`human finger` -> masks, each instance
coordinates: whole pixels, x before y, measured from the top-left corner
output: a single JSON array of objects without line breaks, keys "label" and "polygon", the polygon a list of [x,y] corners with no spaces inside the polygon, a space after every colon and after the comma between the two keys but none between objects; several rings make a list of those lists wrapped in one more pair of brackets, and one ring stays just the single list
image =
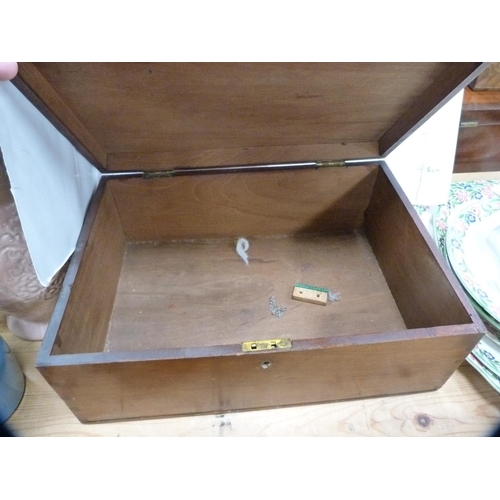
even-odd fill
[{"label": "human finger", "polygon": [[18,64],[15,62],[0,62],[0,81],[5,81],[13,79],[17,74],[18,70]]}]

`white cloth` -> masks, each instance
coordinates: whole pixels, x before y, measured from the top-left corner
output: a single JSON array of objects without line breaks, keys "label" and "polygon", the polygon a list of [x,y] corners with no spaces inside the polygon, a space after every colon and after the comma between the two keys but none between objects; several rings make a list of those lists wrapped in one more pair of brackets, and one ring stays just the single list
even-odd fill
[{"label": "white cloth", "polygon": [[0,82],[0,146],[11,184],[11,188],[16,204],[24,233],[36,273],[42,285],[47,286],[74,251],[88,205],[100,178],[100,174],[17,89],[11,82]]}]

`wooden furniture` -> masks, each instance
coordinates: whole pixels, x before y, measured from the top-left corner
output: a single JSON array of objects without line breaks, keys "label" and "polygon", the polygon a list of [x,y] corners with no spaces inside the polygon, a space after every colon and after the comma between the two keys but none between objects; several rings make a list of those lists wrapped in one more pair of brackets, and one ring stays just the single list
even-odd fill
[{"label": "wooden furniture", "polygon": [[[26,378],[26,391],[21,404],[7,423],[18,436],[187,436],[233,437],[256,436],[403,436],[425,437],[446,436],[487,436],[500,422],[500,395],[465,361],[439,390],[416,394],[355,400],[341,402],[257,411],[123,422],[112,422],[88,425],[81,424],[35,368],[36,358],[41,342],[25,342],[9,332],[4,321],[0,317],[0,334],[6,339],[20,364]],[[488,178],[500,179],[500,172],[488,173],[463,173],[454,175],[454,181],[480,180]]]},{"label": "wooden furniture", "polygon": [[122,422],[113,422],[87,425],[81,424],[35,368],[35,359],[41,343],[23,341],[10,333],[0,318],[0,334],[5,338],[15,355],[26,377],[26,391],[20,405],[6,424],[19,436],[77,436],[81,437],[104,436],[164,436],[179,437],[186,436],[211,437],[346,436],[409,436],[422,437],[445,436],[487,436],[500,421],[500,395],[494,391],[474,369],[466,364],[462,365],[439,390],[425,393],[355,400],[332,403],[226,414],[217,414]]},{"label": "wooden furniture", "polygon": [[[431,390],[442,387],[484,333],[485,328],[431,242],[409,202],[383,161],[365,159],[386,154],[482,69],[477,63],[432,64],[133,65],[46,64],[21,66],[17,84],[99,167],[123,173],[104,177],[90,209],[56,309],[37,360],[38,369],[82,422],[235,411]],[[323,308],[295,302],[282,319],[271,316],[266,305],[272,295],[280,302],[289,300],[295,282],[331,287],[340,292],[343,300]],[[238,235],[251,239],[250,264],[246,267],[233,250]],[[245,352],[243,343],[269,340],[269,349]],[[231,168],[236,163],[253,163],[243,168]],[[344,149],[355,159],[338,156]]]},{"label": "wooden furniture", "polygon": [[476,91],[466,88],[465,90],[457,148],[454,172],[487,172],[500,170],[500,91]]},{"label": "wooden furniture", "polygon": [[500,89],[500,63],[494,62],[489,65],[480,75],[469,84],[470,88],[475,91],[492,91]]}]

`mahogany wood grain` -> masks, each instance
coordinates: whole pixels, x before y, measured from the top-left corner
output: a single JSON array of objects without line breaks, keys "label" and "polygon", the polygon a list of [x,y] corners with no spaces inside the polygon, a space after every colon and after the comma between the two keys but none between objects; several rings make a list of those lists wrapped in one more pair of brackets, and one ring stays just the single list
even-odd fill
[{"label": "mahogany wood grain", "polygon": [[462,126],[459,131],[454,168],[454,172],[483,172],[500,170],[500,92],[482,92],[465,89],[461,120],[462,124],[472,124],[476,126]]},{"label": "mahogany wood grain", "polygon": [[[448,335],[388,342],[381,341],[362,345],[337,344],[328,348],[281,352],[251,353],[238,356],[225,356],[112,363],[75,364],[68,366],[43,366],[39,368],[46,379],[82,422],[144,418],[189,414],[222,413],[242,409],[273,408],[280,406],[307,404],[347,399],[431,390],[439,388],[452,374],[477,341],[477,336],[469,335],[459,336]],[[271,363],[267,370],[262,367],[265,362]],[[399,336],[403,339],[406,332],[399,332]]]},{"label": "mahogany wood grain", "polygon": [[441,107],[485,69],[488,63],[448,63],[442,73],[437,77],[429,88],[417,98],[407,110],[383,135],[379,140],[380,150],[380,154],[384,157],[390,153]]},{"label": "mahogany wood grain", "polygon": [[18,361],[26,379],[26,391],[18,408],[6,423],[16,435],[28,437],[50,436],[79,437],[117,436],[144,437],[148,436],[201,437],[313,436],[415,436],[424,437],[447,436],[487,436],[500,420],[500,395],[468,364],[462,365],[440,390],[415,394],[352,400],[327,404],[308,405],[224,414],[193,415],[189,416],[85,425],[80,423],[35,367],[35,359],[40,346],[40,342],[27,342],[10,333],[0,315],[0,335],[5,339]]},{"label": "mahogany wood grain", "polygon": [[[366,238],[358,232],[340,235],[250,238],[249,266],[235,252],[235,239],[181,241],[162,244],[129,244],[127,250],[111,320],[106,349],[113,352],[238,344],[242,342],[286,337],[293,340],[389,331],[405,329],[405,325]],[[291,299],[294,283],[303,283],[329,288],[341,294],[341,300],[320,307]],[[278,304],[287,306],[285,314],[279,319],[271,315],[268,307],[270,296],[275,296]]]},{"label": "mahogany wood grain", "polygon": [[492,91],[500,89],[500,63],[496,62],[492,62],[469,86],[475,91]]},{"label": "mahogany wood grain", "polygon": [[500,91],[492,92],[479,92],[466,89],[464,93],[464,97],[461,116],[461,124],[466,125],[471,123],[477,126],[472,128],[488,126],[496,126],[500,125]]},{"label": "mahogany wood grain", "polygon": [[[110,316],[114,302],[126,242],[111,191],[106,185],[83,252],[79,257],[77,274],[74,280],[71,272],[64,282],[60,299],[63,311],[57,308],[44,343],[48,346],[53,339],[52,354],[99,352],[103,350],[108,330]],[[60,313],[62,317],[58,323]]]},{"label": "mahogany wood grain", "polygon": [[368,205],[376,175],[376,167],[349,168],[272,172],[224,175],[212,175],[144,180],[140,179],[112,180],[111,185],[126,236],[130,241],[165,241],[177,239],[209,238],[298,234],[312,234],[320,232],[350,231],[362,225],[364,211]]},{"label": "mahogany wood grain", "polygon": [[498,91],[479,92],[466,88],[464,92],[464,97],[462,109],[464,113],[485,111],[492,110],[500,110],[500,90]]},{"label": "mahogany wood grain", "polygon": [[178,167],[224,166],[258,164],[270,164],[275,163],[358,158],[378,158],[378,142],[364,142],[362,143],[350,143],[262,147],[252,147],[210,150],[191,150],[167,152],[125,153],[112,154],[108,155],[107,170],[114,171],[131,170],[152,171]]},{"label": "mahogany wood grain", "polygon": [[384,165],[376,181],[372,199],[366,214],[366,232],[375,254],[408,329],[442,325],[467,324],[474,322],[479,331],[485,332],[484,327],[463,292],[456,279],[445,265],[427,236],[418,216],[392,175],[388,168]]},{"label": "mahogany wood grain", "polygon": [[445,69],[450,75],[472,70],[473,66],[436,63],[36,63],[36,67],[108,154],[169,153],[173,165],[186,161],[186,152],[227,149],[281,147],[376,141],[412,107]]},{"label": "mahogany wood grain", "polygon": [[[109,180],[73,267],[76,277],[69,275],[37,361],[38,369],[81,421],[88,422],[268,408],[430,390],[440,387],[460,364],[485,330],[456,282],[421,232],[420,223],[400,189],[377,167],[358,167],[350,169],[277,172],[146,180]],[[479,70],[476,63],[165,64],[135,63],[39,63],[30,69],[34,94],[80,140],[86,150],[114,168],[132,168],[137,158],[154,169],[196,162],[196,166],[261,161],[276,155],[290,161],[321,151],[330,154],[343,149],[342,143],[365,143],[370,151],[378,140],[383,154],[387,152]],[[259,315],[241,304],[248,284],[258,284],[256,300],[270,292],[262,276],[273,282],[285,274],[275,291],[282,291],[300,264],[301,278],[307,274],[308,253],[325,267],[330,257],[339,257],[339,282],[346,294],[336,311],[340,314],[309,320],[311,304],[291,305],[289,322],[273,323],[268,330],[295,338],[292,350],[244,354],[238,341],[260,329],[249,324]],[[179,260],[166,263],[161,241],[218,238],[208,245],[222,256],[230,249],[218,244],[241,235],[252,238],[259,261],[248,282],[233,267],[239,260],[190,254],[187,243],[180,244]],[[187,283],[202,301],[207,298],[219,332],[212,334],[209,315],[195,318],[208,334],[189,340],[193,327],[190,308],[183,304],[181,317],[172,319],[177,337],[174,344],[163,343],[160,312],[190,295],[182,292]],[[339,232],[327,245],[314,244],[302,253],[300,243],[265,246],[266,253],[280,251],[284,258],[267,260],[258,250],[257,237],[322,233],[324,240]],[[145,255],[123,269],[121,290],[118,286],[125,250],[130,258],[139,245],[126,242],[149,241]],[[365,226],[372,249],[368,249],[364,235],[358,233],[352,246],[347,233]],[[214,312],[213,293],[226,302],[225,309]],[[109,335],[109,320],[123,322]],[[315,269],[314,280],[331,276]],[[139,322],[142,303],[148,319]],[[112,317],[117,288],[121,294]],[[148,324],[157,329],[148,340]],[[373,251],[385,277],[374,264]],[[232,294],[223,289],[229,279]],[[127,303],[130,287],[136,295]],[[228,331],[228,344],[220,341]],[[153,295],[164,296],[154,304]]]},{"label": "mahogany wood grain", "polygon": [[[400,318],[386,289],[381,298],[381,311],[370,309],[370,302],[386,285],[370,287],[381,279],[378,269],[368,267],[374,262],[370,252],[361,258],[347,236],[339,236],[328,251],[315,244],[311,255],[320,261],[321,272],[328,265],[321,261],[334,256],[346,275],[338,281],[346,289],[345,306],[338,309],[339,318],[327,315],[318,323],[311,314],[328,310],[305,303],[290,311],[291,323],[283,322],[268,332],[280,337],[292,336],[294,340],[292,350],[244,354],[232,330],[245,334],[245,311],[236,312],[238,320],[233,326],[231,313],[242,304],[224,291],[225,281],[233,281],[231,288],[239,293],[253,280],[234,283],[233,264],[245,265],[233,256],[232,261],[225,257],[228,248],[217,248],[224,269],[219,269],[216,258],[204,263],[204,256],[191,255],[186,244],[178,246],[188,269],[162,264],[162,258],[168,257],[161,245],[146,247],[146,261],[136,260],[135,282],[129,282],[125,265],[123,284],[125,291],[132,289],[140,299],[116,308],[123,322],[103,346],[112,303],[108,295],[92,304],[93,296],[84,290],[94,288],[103,275],[102,261],[92,250],[100,235],[115,238],[117,243],[111,244],[115,273],[110,281],[115,289],[124,247],[121,230],[110,229],[121,222],[108,189],[88,240],[87,262],[83,257],[81,267],[90,266],[82,276],[93,275],[94,282],[75,283],[73,295],[88,305],[101,333],[96,349],[111,352],[91,352],[82,339],[64,350],[54,349],[50,356],[39,357],[37,366],[46,379],[82,422],[117,420],[232,411],[312,403],[437,389],[448,379],[483,334],[482,325],[466,303],[462,303],[463,294],[447,281],[448,277],[420,231],[407,202],[387,177],[390,173],[377,167],[358,167],[349,169],[307,172],[312,179],[318,172],[325,185],[340,194],[341,176],[350,179],[342,188],[353,198],[353,187],[370,180],[363,205],[372,197],[367,213],[366,231],[408,329],[396,327]],[[199,313],[185,308],[170,308],[174,315],[180,310],[177,332],[185,337],[174,344],[163,343],[160,335],[170,335],[166,328],[148,337],[148,330],[158,320],[148,307],[143,308],[145,322],[141,317],[141,294],[151,303],[152,297],[182,291],[187,300],[203,279],[210,281],[214,275],[227,279],[211,290],[228,308],[218,319],[228,321],[230,335],[203,335],[193,342],[189,337],[197,328],[188,322]],[[301,272],[308,272],[299,243],[282,238],[280,249],[287,257],[285,266],[301,264]],[[66,318],[82,318],[80,301],[75,300],[67,306]],[[209,314],[194,318],[199,329],[209,328],[214,307]],[[154,306],[156,311],[175,305],[170,298],[162,296]],[[84,315],[77,331],[84,340],[90,338],[93,330],[86,330]],[[114,186],[124,186],[132,181],[108,181]],[[140,245],[129,245],[128,251],[141,253]],[[343,314],[350,327],[342,331],[341,325]],[[385,327],[379,323],[380,318],[395,322]],[[299,328],[321,330],[303,335]],[[256,256],[265,262],[255,241]],[[289,182],[290,172],[278,172]],[[274,282],[273,271],[266,271],[267,277]],[[275,209],[289,206],[278,201]],[[374,318],[374,329],[365,327]],[[173,180],[161,179],[162,186]],[[364,238],[357,237],[357,244],[365,242]],[[371,283],[368,289],[362,278]],[[351,219],[358,225],[358,216]],[[272,250],[273,244],[263,249]]]},{"label": "mahogany wood grain", "polygon": [[82,123],[77,115],[71,110],[69,106],[46,80],[33,63],[19,63],[19,74],[13,82],[51,122],[73,145],[84,156],[92,163],[99,167],[105,167],[108,156],[102,146]]},{"label": "mahogany wood grain", "polygon": [[490,125],[467,128],[461,128],[459,132],[454,168],[454,172],[458,173],[463,172],[479,172],[496,171],[500,170],[500,124],[496,125]]},{"label": "mahogany wood grain", "polygon": [[476,110],[470,110],[462,109],[461,120],[461,128],[473,128],[469,125],[474,125],[475,127],[492,126],[500,125],[500,107],[496,108],[484,109]]}]

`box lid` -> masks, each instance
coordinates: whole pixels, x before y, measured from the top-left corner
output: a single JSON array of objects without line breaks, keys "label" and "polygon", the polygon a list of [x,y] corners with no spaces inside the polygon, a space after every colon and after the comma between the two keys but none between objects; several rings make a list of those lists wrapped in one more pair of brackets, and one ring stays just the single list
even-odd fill
[{"label": "box lid", "polygon": [[477,76],[485,67],[485,63],[430,63],[22,63],[15,83],[92,162],[104,170],[157,170],[166,168],[229,165],[270,162],[383,157],[391,151],[442,105]]}]

